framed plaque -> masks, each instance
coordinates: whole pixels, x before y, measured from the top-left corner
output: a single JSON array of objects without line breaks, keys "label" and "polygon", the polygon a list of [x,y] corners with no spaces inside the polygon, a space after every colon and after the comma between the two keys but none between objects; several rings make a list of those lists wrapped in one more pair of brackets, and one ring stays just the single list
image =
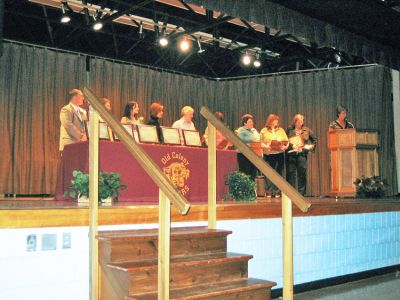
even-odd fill
[{"label": "framed plaque", "polygon": [[181,145],[181,140],[179,130],[178,128],[165,127],[161,127],[165,144],[177,145]]},{"label": "framed plaque", "polygon": [[199,132],[197,131],[192,130],[188,130],[182,129],[182,134],[184,139],[184,143],[186,146],[190,146],[201,147],[202,145],[202,144]]},{"label": "framed plaque", "polygon": [[159,143],[159,139],[158,137],[157,130],[156,126],[148,125],[139,125],[138,123],[137,128],[138,135],[139,141],[139,142],[144,143]]},{"label": "framed plaque", "polygon": [[272,140],[270,145],[271,149],[271,150],[278,151],[282,151],[281,148],[282,146],[286,146],[288,143],[288,141],[284,141]]},{"label": "framed plaque", "polygon": [[[105,122],[99,122],[99,140],[108,140],[113,141],[113,134],[111,128],[109,128]],[[85,127],[87,138],[90,139],[90,130],[89,121],[86,121],[86,125]]]},{"label": "framed plaque", "polygon": [[[135,125],[131,124],[121,124],[131,137],[135,139],[136,142],[138,142],[137,134],[136,130],[135,129]],[[114,132],[114,140],[119,140],[119,138]],[[136,132],[136,134],[134,133]]]},{"label": "framed plaque", "polygon": [[293,145],[294,145],[299,148],[303,146],[304,144],[302,139],[300,135],[297,135],[289,138],[289,143]]},{"label": "framed plaque", "polygon": [[102,140],[109,140],[113,141],[113,137],[111,129],[107,126],[107,123],[103,122],[99,122],[99,139]]}]

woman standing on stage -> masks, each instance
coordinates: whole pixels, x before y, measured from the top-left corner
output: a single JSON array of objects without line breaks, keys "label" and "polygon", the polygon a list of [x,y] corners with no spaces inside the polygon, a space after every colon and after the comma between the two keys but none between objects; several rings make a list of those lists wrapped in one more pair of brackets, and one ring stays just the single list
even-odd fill
[{"label": "woman standing on stage", "polygon": [[[279,120],[280,122],[280,117],[275,114],[270,114],[267,119],[264,128],[260,132],[260,137],[262,145],[263,151],[263,159],[275,170],[282,176],[284,167],[284,152],[288,147],[288,138],[284,129],[280,127]],[[267,196],[280,197],[280,191],[271,181],[266,178],[266,184]]]},{"label": "woman standing on stage", "polygon": [[[253,116],[249,114],[246,114],[241,117],[241,122],[242,126],[237,129],[236,133],[238,136],[244,143],[249,144],[253,142],[260,142],[260,136],[258,132],[254,127],[254,121]],[[241,153],[237,153],[237,159],[239,167],[239,171],[244,173],[250,176],[254,180],[257,174],[257,168]]]},{"label": "woman standing on stage", "polygon": [[353,124],[347,120],[347,110],[344,106],[340,105],[338,105],[336,109],[336,111],[337,119],[329,124],[329,132],[334,130],[343,129],[355,128]]},{"label": "woman standing on stage", "polygon": [[307,176],[307,155],[310,150],[314,150],[317,140],[310,128],[304,126],[304,116],[300,114],[297,114],[293,117],[291,126],[287,130],[286,132],[289,139],[289,147],[287,153],[287,163],[286,168],[287,172],[286,176],[288,181],[292,186],[296,187],[296,180],[297,182],[297,189],[303,196],[306,194]]}]

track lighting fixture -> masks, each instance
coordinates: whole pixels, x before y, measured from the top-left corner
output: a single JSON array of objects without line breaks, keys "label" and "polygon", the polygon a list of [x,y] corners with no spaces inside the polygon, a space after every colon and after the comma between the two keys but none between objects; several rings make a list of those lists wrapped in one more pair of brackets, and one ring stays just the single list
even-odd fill
[{"label": "track lighting fixture", "polygon": [[61,8],[62,10],[62,15],[60,21],[60,22],[65,24],[70,22],[71,20],[71,18],[69,10],[66,2],[62,2]]},{"label": "track lighting fixture", "polygon": [[164,47],[168,46],[169,42],[168,38],[164,35],[160,37],[158,41],[160,46],[163,47]]},{"label": "track lighting fixture", "polygon": [[97,13],[96,15],[93,15],[94,22],[92,27],[93,29],[93,30],[97,31],[101,29],[102,29],[103,25],[103,22],[102,24],[100,17],[98,20],[96,17]]},{"label": "track lighting fixture", "polygon": [[182,52],[186,52],[190,50],[191,46],[191,42],[187,37],[183,37],[185,38],[181,39],[179,43],[178,42],[179,48]]},{"label": "track lighting fixture", "polygon": [[256,57],[253,63],[253,65],[255,68],[259,68],[261,65],[260,55],[257,51],[256,56]]},{"label": "track lighting fixture", "polygon": [[197,39],[198,48],[198,52],[197,53],[199,54],[204,52],[205,50],[206,49],[202,49],[201,42],[200,43],[200,38]]},{"label": "track lighting fixture", "polygon": [[246,52],[242,57],[242,61],[243,65],[247,66],[250,65],[251,61],[251,56]]},{"label": "track lighting fixture", "polygon": [[141,21],[139,25],[139,29],[138,34],[139,32],[139,37],[142,38],[143,32],[143,22]]}]

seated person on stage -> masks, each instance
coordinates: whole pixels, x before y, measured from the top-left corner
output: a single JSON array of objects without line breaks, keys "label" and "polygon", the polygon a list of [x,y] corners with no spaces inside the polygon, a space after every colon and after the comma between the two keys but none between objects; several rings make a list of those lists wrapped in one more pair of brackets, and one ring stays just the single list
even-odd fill
[{"label": "seated person on stage", "polygon": [[162,143],[164,142],[162,130],[161,129],[159,120],[162,118],[164,111],[163,112],[164,107],[163,105],[157,102],[155,102],[151,104],[150,109],[150,117],[148,121],[147,120],[147,125],[151,125],[156,126],[157,130],[157,132],[160,143]]},{"label": "seated person on stage", "polygon": [[[254,127],[254,120],[253,116],[249,114],[246,114],[241,117],[241,122],[242,126],[237,129],[236,133],[238,136],[244,143],[249,144],[253,142],[260,142],[260,136],[258,132]],[[238,152],[237,159],[239,167],[239,171],[244,173],[250,176],[254,180],[257,174],[257,169],[242,153]]]},{"label": "seated person on stage", "polygon": [[79,107],[83,104],[84,98],[82,91],[78,89],[74,89],[69,92],[70,98],[69,104],[63,107],[60,112],[60,120],[61,124],[60,129],[60,137],[59,150],[63,151],[65,145],[81,141],[86,141],[87,139],[84,122],[87,120],[86,111]]},{"label": "seated person on stage", "polygon": [[[100,98],[100,101],[106,109],[108,111],[111,113],[113,112],[111,112],[112,108],[111,105],[111,101],[107,98]],[[104,121],[101,116],[99,116],[99,120],[100,122],[104,122]]]},{"label": "seated person on stage", "polygon": [[106,109],[107,111],[111,112],[112,108],[111,105],[111,101],[107,98],[101,98],[100,100],[103,105]]},{"label": "seated person on stage", "polygon": [[310,150],[314,150],[317,140],[310,128],[304,126],[304,116],[300,114],[297,114],[293,117],[291,126],[287,130],[286,132],[289,139],[289,146],[286,158],[286,171],[287,181],[295,188],[297,180],[297,190],[304,196],[306,192],[307,168],[307,155]]},{"label": "seated person on stage", "polygon": [[[280,127],[279,123],[280,119],[278,115],[274,114],[270,114],[267,119],[264,128],[260,132],[260,137],[262,145],[263,151],[263,159],[276,171],[282,176],[284,167],[284,151],[289,147],[288,138],[284,129]],[[266,183],[267,196],[280,197],[280,192],[278,188],[269,180],[265,177]]]},{"label": "seated person on stage", "polygon": [[134,125],[139,124],[143,124],[143,117],[139,117],[139,106],[138,102],[134,101],[131,101],[126,104],[124,111],[123,117],[121,119],[121,123],[124,124],[130,124]]},{"label": "seated person on stage", "polygon": [[[228,147],[232,145],[229,141],[222,133],[217,130],[216,131],[216,148],[225,150],[229,148]],[[216,112],[214,116],[218,119],[223,123],[224,123],[224,114],[221,112]],[[204,138],[205,144],[208,145],[208,126],[205,131]]]},{"label": "seated person on stage", "polygon": [[329,131],[337,130],[340,129],[344,129],[355,128],[355,127],[352,123],[347,120],[347,110],[344,106],[340,105],[338,105],[336,109],[336,111],[337,119],[329,124]]},{"label": "seated person on stage", "polygon": [[192,130],[196,130],[193,122],[192,121],[194,114],[194,109],[190,106],[186,106],[181,109],[181,118],[173,123],[172,127],[174,128]]}]

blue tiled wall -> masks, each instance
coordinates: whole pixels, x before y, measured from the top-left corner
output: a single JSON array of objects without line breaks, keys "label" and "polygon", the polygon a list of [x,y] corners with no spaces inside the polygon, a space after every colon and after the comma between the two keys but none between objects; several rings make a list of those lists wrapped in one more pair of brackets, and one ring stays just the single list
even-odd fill
[{"label": "blue tiled wall", "polygon": [[[400,212],[395,212],[382,213],[305,217],[295,217],[293,222],[294,240],[294,280],[297,284],[385,267],[400,263]],[[254,256],[249,265],[249,276],[271,280],[277,282],[277,287],[282,287],[283,278],[282,267],[282,224],[281,219],[261,219],[249,220],[219,221],[217,227],[234,231],[228,241],[228,251],[248,253]]]}]

